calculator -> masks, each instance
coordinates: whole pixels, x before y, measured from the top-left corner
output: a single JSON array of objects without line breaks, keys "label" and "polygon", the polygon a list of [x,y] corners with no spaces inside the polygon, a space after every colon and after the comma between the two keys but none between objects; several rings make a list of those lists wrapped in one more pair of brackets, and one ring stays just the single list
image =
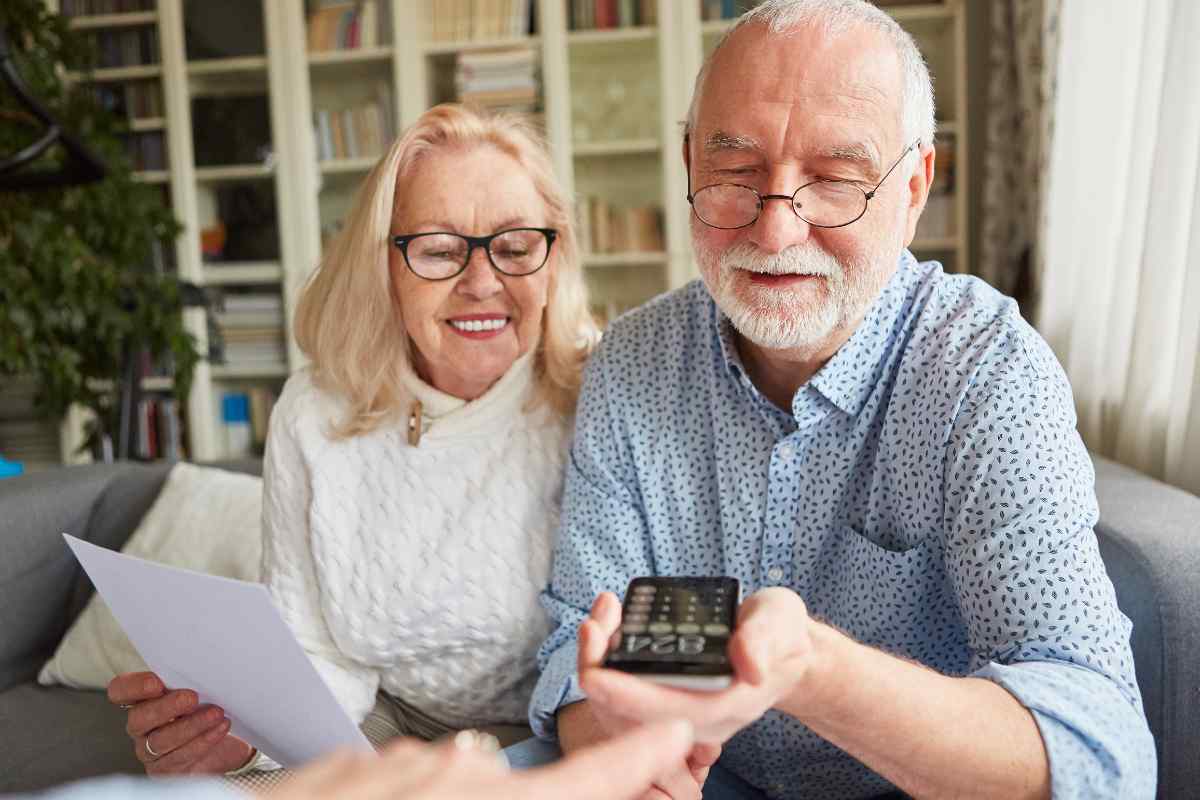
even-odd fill
[{"label": "calculator", "polygon": [[630,582],[623,601],[621,626],[606,657],[604,666],[630,673],[657,683],[688,689],[718,690],[731,685],[733,673],[727,654],[727,647],[734,628],[741,587],[736,579],[724,577],[637,577]]}]

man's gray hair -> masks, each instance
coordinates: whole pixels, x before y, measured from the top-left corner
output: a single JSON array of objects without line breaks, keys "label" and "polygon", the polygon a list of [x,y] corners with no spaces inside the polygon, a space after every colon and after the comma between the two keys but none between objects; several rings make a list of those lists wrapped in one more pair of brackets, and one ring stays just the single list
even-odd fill
[{"label": "man's gray hair", "polygon": [[818,25],[827,36],[833,37],[859,26],[867,27],[882,33],[894,46],[903,71],[903,93],[901,115],[905,144],[919,139],[923,147],[932,143],[936,126],[932,80],[927,66],[911,35],[888,14],[866,0],[767,0],[741,16],[729,31],[724,34],[713,51],[705,60],[697,76],[684,130],[687,135],[695,126],[698,100],[715,55],[734,33],[743,26],[754,23],[765,25],[771,34],[779,35],[806,25]]}]

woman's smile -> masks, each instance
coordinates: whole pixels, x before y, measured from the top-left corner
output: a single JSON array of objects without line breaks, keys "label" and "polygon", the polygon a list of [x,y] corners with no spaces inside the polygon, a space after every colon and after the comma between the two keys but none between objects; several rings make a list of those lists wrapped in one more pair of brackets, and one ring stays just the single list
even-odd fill
[{"label": "woman's smile", "polygon": [[469,339],[483,340],[493,338],[507,330],[511,321],[510,317],[500,314],[473,314],[452,317],[447,320],[447,324],[458,334]]}]

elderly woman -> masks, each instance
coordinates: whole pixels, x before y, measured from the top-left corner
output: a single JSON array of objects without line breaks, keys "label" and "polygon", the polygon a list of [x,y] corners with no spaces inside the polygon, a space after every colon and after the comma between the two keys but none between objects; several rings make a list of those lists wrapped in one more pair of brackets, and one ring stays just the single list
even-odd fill
[{"label": "elderly woman", "polygon": [[[517,118],[481,114],[445,104],[428,111],[395,143],[366,179],[345,228],[304,290],[296,314],[295,335],[312,364],[290,378],[272,415],[264,467],[264,580],[284,618],[343,707],[360,724],[370,717],[379,729],[431,739],[465,728],[486,728],[506,744],[524,737],[526,707],[536,679],[535,652],[550,629],[536,598],[548,579],[571,417],[586,357],[598,334],[588,311],[568,200],[557,184],[540,138]],[[137,755],[151,774],[245,770],[262,763],[247,743],[230,735],[223,709],[198,706],[195,693],[141,673],[117,676],[109,686],[109,699],[128,708],[128,731]]]}]

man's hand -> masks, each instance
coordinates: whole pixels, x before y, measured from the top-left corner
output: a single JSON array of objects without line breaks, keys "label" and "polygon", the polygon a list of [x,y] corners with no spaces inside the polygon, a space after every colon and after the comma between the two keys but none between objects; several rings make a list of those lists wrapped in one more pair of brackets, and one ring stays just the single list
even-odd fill
[{"label": "man's hand", "polygon": [[454,739],[434,746],[409,739],[390,745],[378,758],[368,755],[344,754],[331,757],[303,770],[269,795],[278,800],[390,800],[399,796],[411,800],[536,800],[635,800],[660,776],[664,765],[680,762],[692,746],[691,726],[680,721],[645,726],[590,748],[567,755],[561,762],[547,767],[511,773],[496,756],[455,746]]},{"label": "man's hand", "polygon": [[597,718],[627,725],[672,719],[686,719],[694,725],[697,743],[722,744],[771,708],[793,695],[818,658],[812,638],[814,623],[808,615],[805,604],[795,592],[781,588],[767,588],[756,593],[741,604],[734,634],[730,640],[728,654],[735,672],[732,686],[716,692],[681,689],[663,686],[601,666],[608,646],[620,627],[620,604],[615,595],[606,592],[598,597],[587,620],[581,626],[579,636],[579,672],[581,685]]}]

